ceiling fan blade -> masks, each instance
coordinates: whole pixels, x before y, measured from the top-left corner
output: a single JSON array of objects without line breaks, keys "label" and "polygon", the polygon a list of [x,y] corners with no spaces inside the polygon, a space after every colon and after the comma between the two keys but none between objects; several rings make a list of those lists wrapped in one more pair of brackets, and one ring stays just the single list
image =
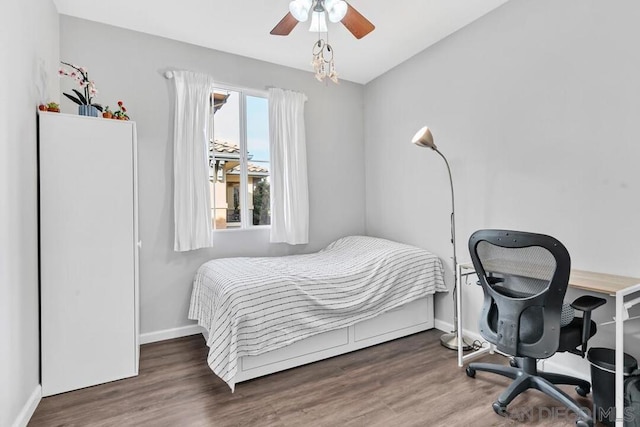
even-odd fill
[{"label": "ceiling fan blade", "polygon": [[278,35],[285,36],[289,34],[297,24],[298,20],[289,12],[271,31],[270,34],[274,35]]},{"label": "ceiling fan blade", "polygon": [[347,12],[345,16],[341,21],[350,32],[358,39],[360,39],[368,34],[375,29],[375,26],[361,14],[352,6],[348,4],[348,8]]}]

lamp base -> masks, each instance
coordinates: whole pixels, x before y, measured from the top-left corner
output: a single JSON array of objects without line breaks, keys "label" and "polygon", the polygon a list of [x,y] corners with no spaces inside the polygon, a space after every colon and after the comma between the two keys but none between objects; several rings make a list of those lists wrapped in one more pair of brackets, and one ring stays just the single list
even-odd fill
[{"label": "lamp base", "polygon": [[[447,348],[453,350],[458,350],[458,335],[456,331],[451,333],[446,333],[441,336],[440,340],[442,345]],[[462,340],[462,347],[464,351],[470,350],[472,349],[472,345],[468,343],[467,339],[463,335]]]}]

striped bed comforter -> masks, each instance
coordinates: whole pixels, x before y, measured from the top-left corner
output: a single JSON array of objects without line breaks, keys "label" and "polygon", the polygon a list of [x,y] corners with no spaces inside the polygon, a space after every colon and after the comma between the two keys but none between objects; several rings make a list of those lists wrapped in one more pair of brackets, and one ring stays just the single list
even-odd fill
[{"label": "striped bed comforter", "polygon": [[359,236],[352,236],[339,239],[317,253],[279,257],[245,257],[217,259],[202,264],[195,276],[188,318],[195,320],[208,331],[208,363],[212,370],[234,390],[238,359],[244,356],[262,354],[316,334],[349,326],[438,291],[446,291],[441,261],[434,255],[423,249],[378,238]]}]

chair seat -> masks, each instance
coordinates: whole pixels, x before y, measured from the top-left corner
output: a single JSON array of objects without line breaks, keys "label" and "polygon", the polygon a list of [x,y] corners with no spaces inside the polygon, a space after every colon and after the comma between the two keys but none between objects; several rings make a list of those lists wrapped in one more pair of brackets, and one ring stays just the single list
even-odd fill
[{"label": "chair seat", "polygon": [[[562,327],[561,330],[559,342],[559,347],[557,351],[561,352],[565,352],[567,351],[572,352],[578,347],[582,345],[583,318],[576,317],[567,325]],[[595,322],[590,321],[591,325],[589,339],[596,334],[597,328]]]},{"label": "chair seat", "polygon": [[[569,349],[574,349],[581,344],[582,332],[582,318],[574,316],[575,311],[570,304],[566,303],[562,305],[561,320],[560,324],[561,328],[560,349],[556,351],[566,351]],[[519,336],[521,341],[528,343],[536,342],[542,335],[541,325],[543,314],[542,308],[533,308],[523,313],[520,328]],[[497,330],[498,316],[498,312],[493,306],[490,312],[490,319],[489,324],[494,332]],[[595,324],[591,322],[593,328],[591,336],[595,333]],[[567,335],[564,339],[565,345],[563,345],[563,335]]]}]

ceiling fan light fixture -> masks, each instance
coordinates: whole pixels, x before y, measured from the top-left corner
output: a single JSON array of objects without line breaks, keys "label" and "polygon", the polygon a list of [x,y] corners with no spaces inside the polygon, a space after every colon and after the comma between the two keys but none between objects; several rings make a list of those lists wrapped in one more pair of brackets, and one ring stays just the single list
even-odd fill
[{"label": "ceiling fan light fixture", "polygon": [[308,20],[309,12],[312,4],[312,0],[292,0],[289,4],[289,10],[292,15],[300,22],[304,22]]},{"label": "ceiling fan light fixture", "polygon": [[310,32],[322,32],[326,33],[328,30],[326,21],[325,12],[323,11],[319,12],[313,10],[312,15],[311,25],[309,29]]},{"label": "ceiling fan light fixture", "polygon": [[336,23],[341,21],[346,15],[348,8],[347,3],[343,0],[325,0],[325,7],[328,14],[329,19],[332,23]]}]

